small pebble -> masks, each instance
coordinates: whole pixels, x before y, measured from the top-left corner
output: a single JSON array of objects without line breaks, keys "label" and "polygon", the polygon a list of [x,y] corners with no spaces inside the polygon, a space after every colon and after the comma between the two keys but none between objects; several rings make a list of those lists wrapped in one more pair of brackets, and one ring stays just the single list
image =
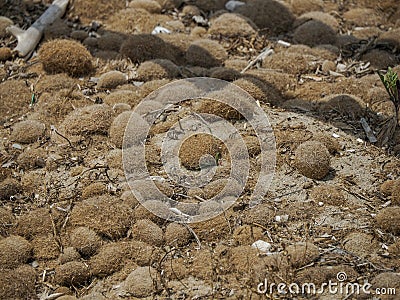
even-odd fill
[{"label": "small pebble", "polygon": [[287,215],[283,215],[281,216],[276,216],[275,219],[277,222],[282,223],[287,222],[289,218],[289,216]]},{"label": "small pebble", "polygon": [[251,245],[252,247],[257,249],[262,252],[269,252],[272,246],[271,244],[262,240],[258,240]]}]

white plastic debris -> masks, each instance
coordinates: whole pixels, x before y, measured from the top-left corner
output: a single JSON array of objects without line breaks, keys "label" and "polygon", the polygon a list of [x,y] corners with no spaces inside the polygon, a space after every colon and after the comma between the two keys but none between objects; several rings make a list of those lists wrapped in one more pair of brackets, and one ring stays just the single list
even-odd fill
[{"label": "white plastic debris", "polygon": [[283,223],[288,221],[289,217],[288,215],[284,215],[280,216],[279,215],[275,217],[275,220],[280,223]]},{"label": "white plastic debris", "polygon": [[362,140],[364,139],[358,138],[355,140],[360,143],[364,143],[366,141]]},{"label": "white plastic debris", "polygon": [[190,217],[190,215],[184,213],[178,209],[174,207],[170,207],[172,208],[169,208],[169,210],[178,215],[186,217]]},{"label": "white plastic debris", "polygon": [[153,30],[152,33],[153,35],[163,33],[170,34],[171,32],[170,30],[164,27],[160,26],[156,26]]},{"label": "white plastic debris", "polygon": [[208,19],[207,21],[204,17],[200,16],[193,16],[192,18],[195,23],[199,25],[206,26],[208,25]]},{"label": "white plastic debris", "polygon": [[240,1],[230,0],[232,1],[228,1],[225,5],[225,8],[229,11],[231,12],[235,10],[236,8],[246,4],[244,2]]},{"label": "white plastic debris", "polygon": [[5,163],[0,167],[4,168],[8,168],[12,166],[15,162],[14,161],[10,161],[6,163]]},{"label": "white plastic debris", "polygon": [[252,247],[257,249],[262,252],[270,252],[269,250],[271,249],[272,245],[269,243],[262,240],[258,240],[251,245]]},{"label": "white plastic debris", "polygon": [[346,69],[347,68],[345,64],[343,64],[339,63],[338,65],[337,63],[337,71],[340,72],[344,72]]},{"label": "white plastic debris", "polygon": [[334,133],[331,135],[335,138],[339,138],[341,136],[339,135],[335,133]]},{"label": "white plastic debris", "polygon": [[292,45],[290,43],[282,40],[278,40],[277,43],[277,44],[281,45],[285,47],[289,47]]},{"label": "white plastic debris", "polygon": [[35,268],[39,267],[39,264],[35,259],[31,264],[32,267]]}]

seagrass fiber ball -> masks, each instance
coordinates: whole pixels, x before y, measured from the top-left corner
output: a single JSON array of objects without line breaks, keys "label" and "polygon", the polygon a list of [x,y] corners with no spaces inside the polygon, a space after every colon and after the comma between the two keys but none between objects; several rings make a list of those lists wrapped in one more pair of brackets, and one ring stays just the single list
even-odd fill
[{"label": "seagrass fiber ball", "polygon": [[128,6],[131,8],[139,8],[144,9],[150,13],[161,13],[162,8],[160,4],[156,1],[152,0],[134,0],[130,2]]},{"label": "seagrass fiber ball", "polygon": [[12,20],[6,17],[2,16],[0,16],[0,38],[3,38],[8,36],[11,34],[5,29],[8,27],[14,24]]},{"label": "seagrass fiber ball", "polygon": [[190,65],[199,66],[207,68],[216,67],[221,66],[224,60],[227,59],[227,53],[223,47],[218,43],[214,41],[205,39],[201,39],[194,42],[190,45],[186,53],[186,60]]},{"label": "seagrass fiber ball", "polygon": [[376,216],[376,223],[379,227],[388,232],[392,233],[396,235],[400,235],[400,207],[398,206],[391,206],[382,209],[379,212]]},{"label": "seagrass fiber ball", "polygon": [[136,34],[131,36],[122,43],[120,50],[121,55],[130,59],[135,63],[142,62],[153,59],[161,58],[168,59],[173,57],[166,43],[160,38],[154,35],[148,34]]},{"label": "seagrass fiber ball", "polygon": [[123,73],[122,72],[113,70],[103,74],[99,77],[99,81],[98,82],[97,87],[101,89],[113,89],[119,86],[127,83],[127,76]]},{"label": "seagrass fiber ball", "polygon": [[39,51],[39,58],[43,65],[44,70],[49,73],[62,73],[64,72],[71,76],[76,77],[88,75],[93,71],[94,67],[92,61],[92,57],[88,50],[83,45],[76,41],[64,39],[56,39],[43,44]]},{"label": "seagrass fiber ball", "polygon": [[175,78],[179,76],[180,72],[179,68],[174,63],[169,60],[165,59],[157,59],[148,61],[142,63],[137,70],[137,79],[141,81],[148,81],[167,78]]},{"label": "seagrass fiber ball", "polygon": [[32,120],[26,120],[15,124],[13,127],[13,130],[11,136],[11,140],[16,142],[25,143],[30,143],[34,142],[40,138],[45,134],[45,124],[42,123],[38,121]]},{"label": "seagrass fiber ball", "polygon": [[211,157],[216,157],[218,153],[220,153],[223,146],[222,142],[215,138],[211,135],[207,134],[197,134],[191,136],[183,142],[180,148],[179,153],[179,157],[183,166],[188,169],[195,169],[195,170],[200,168],[200,161],[203,156],[207,154],[213,156]]},{"label": "seagrass fiber ball", "polygon": [[122,148],[125,131],[129,121],[132,115],[132,111],[125,111],[120,114],[116,117],[111,125],[109,132],[110,139],[113,144],[118,148]]},{"label": "seagrass fiber ball", "polygon": [[5,238],[0,241],[0,264],[2,268],[9,269],[15,268],[27,262],[31,258],[32,254],[32,246],[27,240],[20,236],[11,236],[6,238]]},{"label": "seagrass fiber ball", "polygon": [[309,12],[314,11],[319,11],[323,10],[324,2],[321,0],[291,0],[290,3],[291,10],[294,14],[299,15]]},{"label": "seagrass fiber ball", "polygon": [[336,18],[331,15],[330,14],[319,11],[311,11],[300,16],[295,20],[293,26],[297,27],[306,22],[310,20],[316,20],[321,22],[329,26],[336,31],[339,29],[339,23],[336,19]]},{"label": "seagrass fiber ball", "polygon": [[295,154],[295,159],[294,163],[299,172],[303,175],[309,178],[319,180],[323,178],[328,174],[330,166],[330,155],[328,150],[325,145],[320,142],[312,141],[308,141],[303,143],[296,149]]},{"label": "seagrass fiber ball", "polygon": [[270,35],[275,36],[286,32],[290,30],[293,22],[294,21],[294,17],[288,8],[288,7],[283,4],[279,1],[271,0],[252,0],[250,1],[246,1],[247,3],[235,9],[234,13],[238,13],[250,19],[261,29],[266,30]]},{"label": "seagrass fiber ball", "polygon": [[230,37],[243,36],[250,36],[256,34],[255,25],[252,26],[251,21],[245,17],[237,14],[229,13],[225,13],[220,16],[211,22],[210,28],[208,32],[213,35],[218,35]]},{"label": "seagrass fiber ball", "polygon": [[325,44],[334,44],[336,41],[336,34],[334,30],[328,25],[318,20],[311,20],[296,28],[293,35],[293,39],[296,43],[303,44],[307,45],[312,47],[313,46]]},{"label": "seagrass fiber ball", "polygon": [[87,227],[78,227],[71,232],[70,239],[71,246],[73,246],[78,252],[84,256],[90,256],[94,254],[101,245],[102,241],[100,237],[96,232],[92,230]]},{"label": "seagrass fiber ball", "polygon": [[113,112],[111,108],[106,105],[101,105],[96,104],[76,109],[66,116],[66,117],[61,125],[65,129],[68,134],[76,135],[85,134],[107,134],[112,122],[112,116]]}]

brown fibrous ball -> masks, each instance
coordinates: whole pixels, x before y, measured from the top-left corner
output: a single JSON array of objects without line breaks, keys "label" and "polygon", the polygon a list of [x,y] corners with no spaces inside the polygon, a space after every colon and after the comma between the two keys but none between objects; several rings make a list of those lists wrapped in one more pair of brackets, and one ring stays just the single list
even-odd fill
[{"label": "brown fibrous ball", "polygon": [[96,232],[87,227],[78,227],[73,230],[70,235],[70,243],[74,248],[78,250],[78,252],[84,256],[90,256],[97,252],[98,248],[101,246],[102,240],[97,234]]},{"label": "brown fibrous ball", "polygon": [[271,35],[277,35],[288,32],[291,27],[294,20],[294,17],[287,7],[281,3],[277,1],[271,0],[252,0],[254,1],[249,1],[244,5],[237,7],[234,12],[244,15],[250,19],[261,29],[267,30]]},{"label": "brown fibrous ball", "polygon": [[295,27],[297,27],[306,22],[310,20],[315,20],[323,23],[329,26],[336,31],[339,29],[339,22],[331,15],[330,14],[319,11],[312,11],[307,13],[306,13],[297,18],[293,25]]},{"label": "brown fibrous ball", "polygon": [[157,279],[157,275],[156,270],[151,267],[139,267],[129,274],[125,280],[122,285],[124,290],[133,296],[141,298],[149,296],[156,291],[158,291],[161,286]]},{"label": "brown fibrous ball", "polygon": [[296,43],[310,45],[308,46],[313,46],[325,44],[334,44],[336,41],[336,34],[333,28],[320,21],[316,20],[311,20],[296,28],[293,35],[293,39]]},{"label": "brown fibrous ball", "polygon": [[398,64],[398,60],[395,55],[387,51],[378,49],[373,49],[362,55],[361,59],[366,62],[370,62],[371,66],[376,69],[386,69],[389,67],[393,67]]},{"label": "brown fibrous ball", "polygon": [[131,8],[139,8],[144,9],[150,13],[161,13],[162,8],[160,4],[156,1],[152,0],[134,0],[130,2],[128,6]]},{"label": "brown fibrous ball", "polygon": [[38,54],[41,61],[46,72],[51,73],[60,73],[64,72],[74,77],[83,76],[90,74],[94,68],[92,61],[92,57],[88,50],[83,45],[76,41],[70,40],[57,39],[44,43],[41,47]]},{"label": "brown fibrous ball", "polygon": [[129,8],[131,7],[120,10],[116,13],[112,15],[108,19],[106,23],[106,28],[109,28],[117,32],[120,32],[126,34],[141,34],[143,33],[150,34],[151,32],[157,24],[157,18],[151,15],[147,10],[140,8]]},{"label": "brown fibrous ball", "polygon": [[12,57],[12,52],[10,48],[6,47],[1,47],[0,50],[0,61],[2,62],[8,60]]},{"label": "brown fibrous ball", "polygon": [[393,180],[386,180],[388,181],[383,182],[380,187],[380,191],[383,195],[387,196],[391,196],[393,191],[394,186],[395,184],[399,186],[400,186],[397,182],[399,181]]},{"label": "brown fibrous ball", "polygon": [[135,240],[137,240],[159,247],[163,245],[164,241],[164,237],[163,232],[160,227],[151,221],[147,219],[143,219],[137,221],[132,228],[132,234]]},{"label": "brown fibrous ball", "polygon": [[400,205],[400,180],[395,180],[397,181],[394,181],[391,189],[392,201],[393,204],[396,205]]},{"label": "brown fibrous ball", "polygon": [[35,259],[40,260],[49,260],[56,259],[59,255],[60,254],[60,250],[59,245],[58,245],[54,236],[50,235],[40,235],[42,236],[37,236],[32,240],[33,252]]},{"label": "brown fibrous ball", "polygon": [[112,121],[112,117],[113,113],[111,108],[106,105],[91,105],[85,107],[76,109],[67,116],[64,120],[62,125],[65,129],[67,133],[74,135],[85,134],[107,134]]},{"label": "brown fibrous ball", "polygon": [[61,285],[70,286],[83,285],[90,277],[90,273],[89,269],[85,263],[76,261],[73,261],[60,265],[55,268],[55,273],[54,280],[57,284]]},{"label": "brown fibrous ball", "polygon": [[250,36],[255,34],[257,30],[254,29],[255,25],[250,24],[251,21],[244,17],[236,14],[230,13],[225,13],[220,16],[211,22],[211,25],[208,33],[214,35],[219,35],[229,37],[246,36]]},{"label": "brown fibrous ball", "polygon": [[125,235],[129,228],[132,222],[132,217],[133,213],[131,208],[118,199],[113,198],[107,195],[103,195],[91,198],[90,198],[75,205],[71,213],[70,220],[70,224],[73,226],[80,226],[87,227],[102,235],[106,236],[113,239],[118,238]]},{"label": "brown fibrous ball", "polygon": [[190,232],[184,225],[176,223],[170,223],[167,227],[165,231],[165,238],[166,244],[170,246],[175,245],[179,247],[185,246],[189,243],[192,236]]},{"label": "brown fibrous ball", "polygon": [[107,192],[107,188],[105,184],[101,182],[94,182],[85,187],[82,191],[82,199],[85,199],[100,195],[108,193]]},{"label": "brown fibrous ball", "polygon": [[294,163],[299,172],[305,176],[310,178],[319,180],[323,178],[328,174],[330,167],[330,155],[328,150],[325,145],[319,142],[313,141],[308,141],[298,146],[295,152],[295,158]]},{"label": "brown fibrous ball", "polygon": [[323,9],[324,3],[322,0],[291,0],[290,3],[291,10],[294,14],[299,15],[309,12],[314,11],[320,11]]},{"label": "brown fibrous ball", "polygon": [[26,264],[15,269],[2,269],[0,275],[0,299],[37,299],[36,288],[35,284],[37,275],[34,269]]},{"label": "brown fibrous ball", "polygon": [[165,59],[157,59],[148,61],[142,63],[137,70],[137,79],[141,81],[148,81],[160,79],[164,79],[166,78],[171,79],[175,78],[179,76],[180,72],[179,68],[172,61]]},{"label": "brown fibrous ball", "polygon": [[44,208],[38,208],[20,216],[18,220],[16,229],[16,233],[28,239],[30,239],[37,235],[48,235],[53,233],[52,218],[48,209]]},{"label": "brown fibrous ball", "polygon": [[127,76],[123,73],[119,71],[109,71],[109,72],[102,74],[99,78],[97,85],[98,88],[103,89],[113,89],[119,86],[119,85],[123,85],[127,83]]},{"label": "brown fibrous ball", "polygon": [[344,193],[338,186],[332,185],[321,185],[314,188],[313,188],[310,194],[310,198],[316,202],[316,203],[320,202],[331,205],[340,206],[346,203],[346,198]]},{"label": "brown fibrous ball", "polygon": [[225,50],[218,42],[210,40],[205,39],[201,39],[192,43],[189,47],[186,53],[186,58],[187,62],[191,65],[200,66],[208,68],[214,67],[221,66],[223,62],[228,57]]},{"label": "brown fibrous ball", "polygon": [[170,50],[166,43],[160,38],[154,35],[148,34],[135,34],[137,35],[132,35],[121,45],[120,52],[121,55],[130,58],[133,62],[138,63],[148,60],[160,58],[169,59],[173,60],[173,56],[170,52]]},{"label": "brown fibrous ball", "polygon": [[27,121],[22,121],[17,123],[13,126],[13,130],[11,134],[11,140],[14,141],[22,143],[30,143],[34,142],[44,135],[45,131],[46,128],[44,124],[38,121],[34,120],[25,120]]},{"label": "brown fibrous ball", "polygon": [[11,210],[7,209],[3,207],[0,207],[0,235],[5,236],[7,236],[9,231],[12,229],[16,222],[16,219]]},{"label": "brown fibrous ball", "polygon": [[10,269],[15,268],[27,262],[31,258],[32,254],[32,246],[27,240],[20,236],[11,236],[0,240],[0,264],[3,268]]},{"label": "brown fibrous ball", "polygon": [[179,152],[179,156],[181,163],[185,168],[190,169],[195,169],[195,170],[200,168],[200,160],[203,156],[208,154],[215,158],[217,154],[222,152],[223,145],[221,141],[208,134],[195,134],[186,139],[181,146]]},{"label": "brown fibrous ball", "polygon": [[382,209],[376,216],[376,221],[378,226],[384,230],[388,232],[392,233],[396,235],[400,235],[400,207],[398,206],[390,206],[392,207],[387,207]]},{"label": "brown fibrous ball", "polygon": [[287,253],[289,257],[289,260],[292,265],[297,268],[308,264],[314,261],[320,255],[319,250],[317,246],[312,243],[308,242],[300,242],[293,245],[289,245],[286,249]]},{"label": "brown fibrous ball", "polygon": [[132,111],[125,111],[118,115],[114,120],[110,127],[109,134],[111,142],[118,148],[122,148],[125,134],[125,131],[129,121],[132,116]]},{"label": "brown fibrous ball", "polygon": [[313,134],[313,140],[320,142],[325,145],[325,146],[331,154],[333,154],[338,153],[340,149],[340,145],[338,141],[334,138],[325,133],[318,132],[318,133]]},{"label": "brown fibrous ball", "polygon": [[3,200],[9,200],[11,196],[13,196],[21,192],[22,192],[22,187],[20,183],[16,180],[12,178],[6,178],[5,180],[0,183],[0,199]]}]

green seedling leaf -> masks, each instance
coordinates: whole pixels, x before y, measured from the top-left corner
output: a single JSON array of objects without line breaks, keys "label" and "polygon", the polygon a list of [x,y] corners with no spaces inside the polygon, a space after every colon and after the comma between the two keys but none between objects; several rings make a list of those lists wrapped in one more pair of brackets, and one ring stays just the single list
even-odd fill
[{"label": "green seedling leaf", "polygon": [[30,106],[31,107],[35,104],[36,100],[36,96],[34,92],[31,97]]},{"label": "green seedling leaf", "polygon": [[385,75],[382,75],[379,71],[378,74],[389,96],[391,101],[398,107],[398,103],[400,98],[399,92],[400,94],[400,84],[398,83],[399,79],[398,78],[398,74],[392,70],[389,66],[388,70]]},{"label": "green seedling leaf", "polygon": [[219,165],[219,161],[221,158],[221,154],[219,151],[215,156],[216,165]]}]

